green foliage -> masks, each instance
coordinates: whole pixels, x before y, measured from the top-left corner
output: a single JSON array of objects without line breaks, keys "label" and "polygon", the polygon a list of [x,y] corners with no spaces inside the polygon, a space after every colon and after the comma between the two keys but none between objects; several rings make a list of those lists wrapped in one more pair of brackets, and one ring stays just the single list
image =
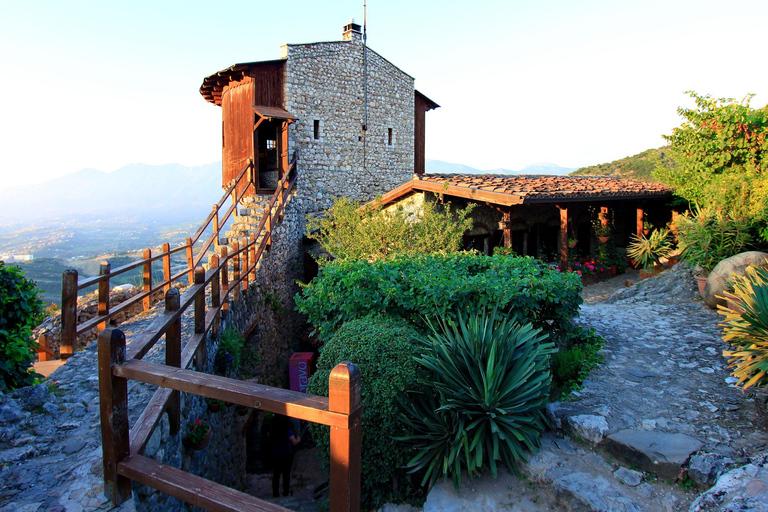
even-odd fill
[{"label": "green foliage", "polygon": [[641,263],[646,270],[660,263],[661,258],[665,257],[672,251],[672,238],[668,229],[655,229],[651,234],[649,238],[642,234],[638,236],[634,234],[630,236],[631,241],[627,251],[628,256],[637,262]]},{"label": "green foliage", "polygon": [[422,391],[411,393],[404,405],[407,415],[406,422],[413,432],[400,439],[418,452],[409,462],[410,472],[424,472],[422,484],[433,483],[440,477],[451,478],[458,492],[462,470],[466,470],[471,478],[486,466],[496,475],[499,460],[512,470],[517,460],[527,460],[525,450],[536,450],[540,445],[540,435],[547,423],[545,413],[550,383],[549,358],[555,346],[528,323],[521,325],[513,319],[485,311],[471,314],[458,313],[455,319],[438,320],[436,326],[429,324],[433,332],[419,344],[423,354],[417,360],[429,375],[422,380]]},{"label": "green foliage", "polygon": [[571,392],[580,389],[583,382],[592,370],[604,362],[604,358],[599,353],[604,344],[604,340],[595,333],[594,329],[585,329],[577,326],[572,332],[569,342],[569,346],[554,354],[551,367],[552,377],[551,401],[566,399]]},{"label": "green foliage", "polygon": [[[318,361],[316,373],[311,377],[308,389],[309,394],[328,396],[328,379],[331,371],[339,362],[352,361],[359,367],[361,374],[361,390],[363,410],[362,427],[362,503],[364,509],[374,509],[386,502],[403,500],[414,494],[414,486],[409,484],[410,478],[402,468],[410,457],[408,447],[394,442],[391,438],[406,434],[405,428],[399,418],[398,397],[416,384],[418,366],[414,360],[416,331],[399,319],[382,316],[375,316],[350,321],[344,324],[324,346]],[[321,460],[327,463],[329,456],[329,428],[312,423],[311,430],[320,450]],[[397,492],[393,489],[392,482],[397,482]]]},{"label": "green foliage", "polygon": [[244,343],[244,340],[239,331],[232,327],[228,327],[219,333],[219,339],[217,351],[217,355],[220,353],[227,352],[234,357],[234,365],[236,368],[240,366],[241,360],[241,356]]},{"label": "green foliage", "polygon": [[12,390],[24,386],[33,384],[36,374],[30,369],[33,363],[35,342],[32,338],[32,330],[43,317],[43,303],[38,296],[39,291],[34,282],[25,278],[23,271],[13,266],[5,266],[0,260],[0,391]]},{"label": "green foliage", "polygon": [[706,273],[710,272],[720,261],[744,251],[746,247],[751,241],[748,222],[743,218],[729,218],[721,210],[707,209],[697,209],[692,215],[689,211],[678,217],[676,221],[678,245],[682,250],[681,259],[702,267]]},{"label": "green foliage", "polygon": [[763,387],[768,386],[768,268],[760,267],[748,267],[745,276],[736,276],[733,282],[734,292],[740,307],[745,311],[741,313],[720,307],[719,312],[726,317],[720,324],[724,329],[724,341],[730,344],[732,350],[724,351],[723,355],[729,358],[730,368],[733,368],[733,376],[738,379],[737,384],[745,389],[752,386]]},{"label": "green foliage", "polygon": [[410,255],[449,252],[455,252],[461,249],[463,233],[472,228],[472,219],[468,217],[475,205],[469,206],[452,214],[445,208],[426,201],[417,209],[412,210],[399,207],[392,211],[386,210],[380,205],[363,207],[347,198],[341,198],[335,202],[325,218],[308,217],[306,237],[317,240],[328,253],[339,259],[380,259],[398,255]]},{"label": "green foliage", "polygon": [[697,108],[679,108],[678,112],[685,122],[665,138],[670,144],[673,156],[680,166],[674,170],[659,168],[655,174],[659,179],[674,186],[678,194],[687,200],[703,207],[714,207],[731,217],[745,217],[764,226],[768,220],[768,133],[768,108],[754,109],[748,105],[754,95],[748,95],[740,103],[731,98],[714,98],[687,91],[694,100]]},{"label": "green foliage", "polygon": [[609,176],[648,182],[655,182],[659,180],[653,175],[653,171],[659,167],[673,170],[676,166],[676,162],[669,156],[669,147],[665,146],[657,149],[650,149],[633,156],[629,156],[612,162],[588,167],[581,168],[570,174],[575,175],[586,175]]},{"label": "green foliage", "polygon": [[554,341],[570,328],[570,319],[577,314],[582,301],[580,294],[582,287],[578,276],[569,272],[562,273],[530,257],[490,256],[467,253],[392,258],[386,261],[336,260],[322,267],[319,275],[296,296],[297,307],[317,330],[321,339],[326,339],[344,322],[382,311],[400,317],[418,326],[425,326],[423,317],[446,318],[455,317],[456,311],[498,308],[502,314],[519,313],[522,321],[528,322],[548,333]]}]

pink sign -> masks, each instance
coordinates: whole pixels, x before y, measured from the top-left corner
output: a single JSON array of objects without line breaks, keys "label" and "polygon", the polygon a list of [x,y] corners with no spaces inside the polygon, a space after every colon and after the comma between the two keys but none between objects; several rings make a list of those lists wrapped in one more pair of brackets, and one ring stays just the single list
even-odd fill
[{"label": "pink sign", "polygon": [[289,361],[289,369],[290,389],[295,391],[306,392],[311,369],[311,363],[315,353],[309,352],[297,352],[292,355]]}]

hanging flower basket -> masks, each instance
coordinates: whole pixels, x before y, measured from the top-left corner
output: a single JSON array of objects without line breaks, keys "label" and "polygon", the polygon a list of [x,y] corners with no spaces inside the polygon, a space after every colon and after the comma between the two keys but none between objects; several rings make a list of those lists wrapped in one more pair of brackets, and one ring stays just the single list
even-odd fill
[{"label": "hanging flower basket", "polygon": [[211,428],[209,425],[202,423],[199,419],[194,423],[190,425],[190,429],[187,435],[182,439],[182,443],[185,447],[194,451],[202,450],[209,444],[211,436]]},{"label": "hanging flower basket", "polygon": [[610,236],[598,236],[598,240],[599,240],[601,244],[606,244],[610,240]]}]

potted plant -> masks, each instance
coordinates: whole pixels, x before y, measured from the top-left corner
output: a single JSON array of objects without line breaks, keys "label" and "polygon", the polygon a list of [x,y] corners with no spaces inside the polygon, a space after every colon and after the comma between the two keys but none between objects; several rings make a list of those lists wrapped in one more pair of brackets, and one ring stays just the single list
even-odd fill
[{"label": "potted plant", "polygon": [[575,248],[578,242],[578,241],[576,238],[572,238],[572,237],[568,239],[568,247],[571,249]]},{"label": "potted plant", "polygon": [[649,222],[647,220],[643,220],[643,233],[646,237],[650,235],[652,228],[653,230],[653,225]]},{"label": "potted plant", "polygon": [[214,413],[218,413],[224,405],[224,402],[216,399],[206,398],[207,408],[209,412]]},{"label": "potted plant", "polygon": [[668,255],[672,249],[670,233],[668,229],[661,229],[659,230],[654,230],[649,237],[632,235],[630,244],[627,249],[627,254],[634,260],[642,265],[647,277],[651,275],[648,271],[652,268],[661,266],[660,260]]},{"label": "potted plant", "polygon": [[194,422],[189,424],[189,429],[186,435],[182,440],[182,443],[185,447],[195,451],[204,449],[210,441],[211,433],[211,426],[198,419]]}]

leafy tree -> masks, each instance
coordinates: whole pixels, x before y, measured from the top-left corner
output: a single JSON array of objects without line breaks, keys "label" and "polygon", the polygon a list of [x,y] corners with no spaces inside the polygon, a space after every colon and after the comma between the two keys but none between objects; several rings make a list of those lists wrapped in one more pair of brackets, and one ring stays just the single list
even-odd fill
[{"label": "leafy tree", "polygon": [[42,318],[43,303],[38,296],[39,290],[34,282],[26,279],[23,271],[13,266],[5,266],[0,260],[0,392],[32,384],[35,374],[30,368],[34,359],[32,349],[35,344],[31,336],[32,330]]},{"label": "leafy tree", "polygon": [[768,157],[768,108],[752,109],[749,104],[754,95],[748,95],[740,103],[731,98],[715,98],[687,91],[696,103],[696,108],[679,108],[678,112],[685,122],[665,138],[670,144],[673,156],[679,163],[679,167],[673,169],[658,167],[654,175],[664,182],[674,186],[680,196],[702,207],[713,207],[732,217],[747,217],[760,226],[762,236],[768,240]]},{"label": "leafy tree", "polygon": [[308,218],[307,236],[318,241],[325,251],[340,259],[365,259],[372,260],[385,259],[393,255],[408,255],[455,252],[461,249],[463,233],[472,228],[472,219],[468,217],[474,206],[469,206],[452,214],[447,207],[441,207],[426,201],[417,208],[407,208],[400,206],[394,209],[385,209],[382,205],[362,206],[346,198],[338,199],[325,218]]}]

